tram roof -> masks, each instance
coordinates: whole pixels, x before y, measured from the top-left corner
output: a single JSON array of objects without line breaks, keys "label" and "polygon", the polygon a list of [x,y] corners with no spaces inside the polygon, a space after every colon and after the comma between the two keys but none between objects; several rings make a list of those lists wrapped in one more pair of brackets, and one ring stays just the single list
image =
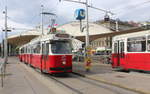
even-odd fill
[{"label": "tram roof", "polygon": [[113,40],[118,40],[130,37],[137,37],[141,36],[150,35],[150,30],[141,30],[143,31],[136,32],[125,34],[114,36]]}]

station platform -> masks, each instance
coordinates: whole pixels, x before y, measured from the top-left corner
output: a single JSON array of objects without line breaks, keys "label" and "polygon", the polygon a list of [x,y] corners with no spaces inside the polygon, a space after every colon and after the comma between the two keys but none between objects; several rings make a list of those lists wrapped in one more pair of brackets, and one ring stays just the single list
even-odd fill
[{"label": "station platform", "polygon": [[[59,85],[53,85],[57,83],[54,83],[49,82],[41,77],[43,76],[36,73],[38,72],[30,71],[30,69],[33,70],[35,69],[30,68],[24,64],[20,63],[18,59],[15,57],[9,57],[7,67],[6,75],[4,81],[4,88],[0,87],[0,94],[72,94],[70,93],[65,93],[69,91],[62,89],[61,89],[57,87]],[[114,85],[118,87],[127,89],[133,91],[139,92],[139,94],[150,94],[150,74],[144,73],[133,72],[127,73],[115,71],[112,69],[110,64],[103,64],[99,62],[100,63],[92,63],[92,66],[90,71],[88,72],[85,71],[85,67],[83,62],[73,62],[73,72],[74,72],[90,79],[98,81],[102,83],[104,83]],[[0,62],[4,62],[3,61],[0,57]],[[37,74],[36,76],[34,75]],[[1,81],[0,83],[1,85]]]},{"label": "station platform", "polygon": [[[8,60],[7,68],[6,73],[6,75],[4,79],[4,85],[3,89],[0,85],[0,94],[58,94],[56,93],[55,93],[53,89],[51,89],[38,79],[33,75],[34,74],[30,72],[21,65],[16,57],[10,57]],[[3,61],[1,58],[0,61]],[[0,83],[1,85],[1,81]]]},{"label": "station platform", "polygon": [[138,92],[141,94],[150,94],[150,74],[146,73],[132,72],[127,73],[123,72],[119,72],[112,69],[110,64],[104,64],[100,62],[98,63],[92,63],[91,70],[88,72],[85,71],[85,64],[82,62],[74,62],[73,65],[74,65],[73,68],[73,72],[77,73],[78,74],[87,78],[98,81],[104,83],[117,86],[118,87],[126,89],[133,91]]}]

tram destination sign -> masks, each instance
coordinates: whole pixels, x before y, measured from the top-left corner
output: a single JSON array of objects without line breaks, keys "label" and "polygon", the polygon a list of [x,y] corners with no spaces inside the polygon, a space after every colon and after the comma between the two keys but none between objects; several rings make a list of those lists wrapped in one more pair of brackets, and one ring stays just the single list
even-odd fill
[{"label": "tram destination sign", "polygon": [[57,34],[54,36],[61,38],[69,38],[69,35],[67,34]]}]

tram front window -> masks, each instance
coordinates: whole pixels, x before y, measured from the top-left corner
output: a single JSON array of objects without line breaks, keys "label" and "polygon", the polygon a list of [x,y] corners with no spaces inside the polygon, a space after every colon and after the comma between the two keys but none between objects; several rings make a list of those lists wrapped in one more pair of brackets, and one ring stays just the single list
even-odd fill
[{"label": "tram front window", "polygon": [[52,53],[57,54],[71,54],[71,47],[72,49],[70,42],[66,41],[55,41],[51,43],[51,45]]}]

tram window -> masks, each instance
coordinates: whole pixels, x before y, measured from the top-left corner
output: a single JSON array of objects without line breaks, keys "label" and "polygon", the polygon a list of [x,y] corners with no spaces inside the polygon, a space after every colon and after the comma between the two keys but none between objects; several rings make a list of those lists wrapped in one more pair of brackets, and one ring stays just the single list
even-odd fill
[{"label": "tram window", "polygon": [[28,50],[26,46],[26,53],[28,53]]},{"label": "tram window", "polygon": [[148,36],[147,45],[147,49],[150,53],[150,35]]},{"label": "tram window", "polygon": [[49,51],[49,43],[46,43],[46,55],[48,55]]},{"label": "tram window", "polygon": [[121,53],[124,52],[124,42],[121,42],[120,45],[121,48],[120,49]]},{"label": "tram window", "polygon": [[33,49],[34,53],[35,53],[39,54],[41,49],[40,43],[37,44],[36,43]]},{"label": "tram window", "polygon": [[22,47],[21,49],[21,53],[24,53],[24,51]]},{"label": "tram window", "polygon": [[71,54],[71,50],[72,48],[70,42],[66,41],[55,41],[51,42],[51,45],[52,53],[59,54]]},{"label": "tram window", "polygon": [[114,53],[115,53],[119,52],[117,50],[117,45],[119,44],[115,43],[114,44]]},{"label": "tram window", "polygon": [[27,53],[30,53],[30,47],[27,48]]},{"label": "tram window", "polygon": [[146,37],[137,37],[133,38],[129,38],[127,44],[127,51],[130,52],[145,52],[146,50]]},{"label": "tram window", "polygon": [[147,50],[150,51],[150,40],[147,40]]},{"label": "tram window", "polygon": [[44,54],[45,50],[44,46],[44,42],[42,45],[42,54]]}]

